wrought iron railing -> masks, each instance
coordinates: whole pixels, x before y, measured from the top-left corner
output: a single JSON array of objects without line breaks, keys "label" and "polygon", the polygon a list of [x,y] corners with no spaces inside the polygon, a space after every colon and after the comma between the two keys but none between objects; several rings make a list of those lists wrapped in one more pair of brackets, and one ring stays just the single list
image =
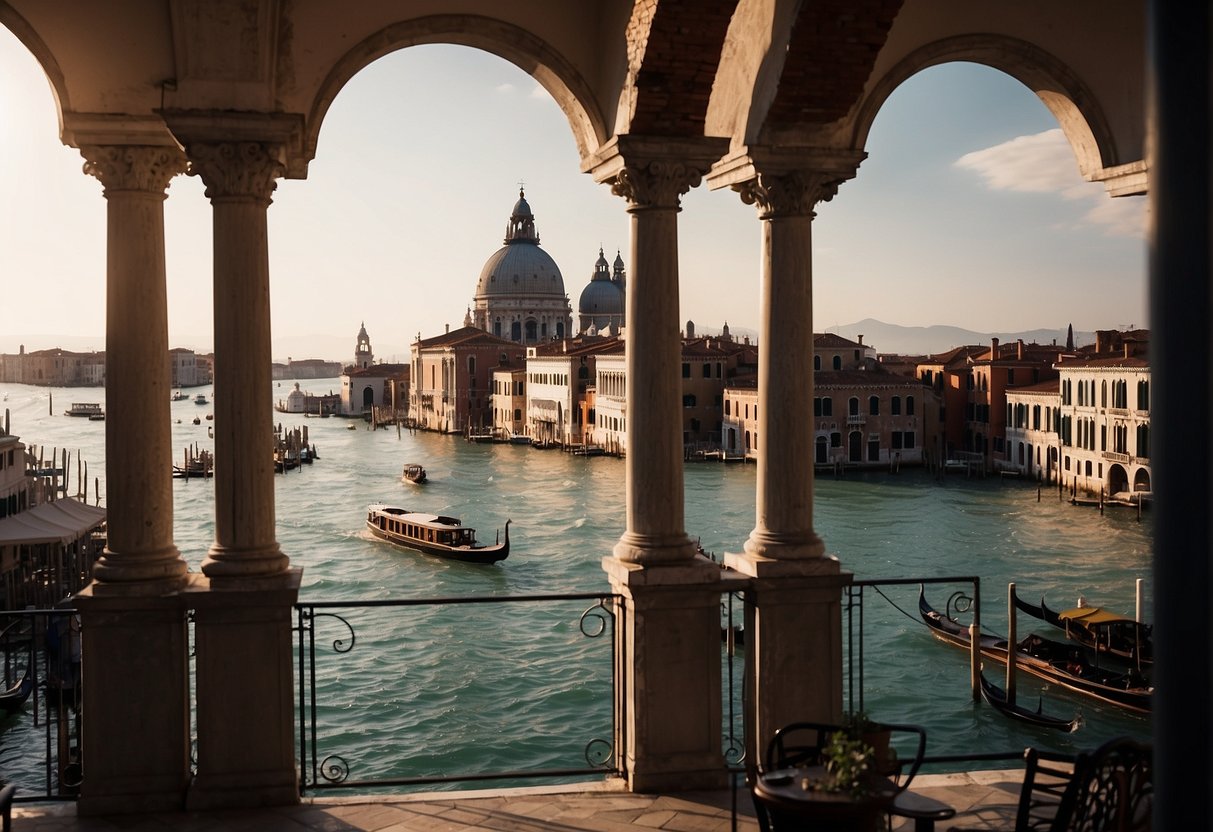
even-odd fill
[{"label": "wrought iron railing", "polygon": [[[619,743],[627,722],[621,717],[625,695],[617,674],[616,641],[625,620],[620,596],[602,593],[296,603],[299,756],[301,793],[340,788],[364,790],[491,780],[529,781],[538,778],[576,778],[621,774]],[[475,683],[482,690],[491,683],[506,688],[526,671],[547,674],[542,685],[532,678],[517,693],[530,716],[491,722],[480,711],[485,704],[449,692],[458,686],[451,652],[462,647],[467,653],[460,661],[476,660]],[[444,745],[417,746],[418,736],[403,726],[391,760],[362,746],[357,739],[366,725],[390,726],[394,703],[398,715],[428,708],[432,719],[440,709],[451,722]],[[548,707],[541,704],[545,694],[578,698],[578,716],[538,735],[526,723]],[[571,647],[570,635],[606,640],[598,661],[584,655],[559,657],[558,650],[585,653]],[[527,639],[544,639],[540,663],[508,659],[524,632]],[[426,624],[436,622],[442,610],[456,605],[470,608],[458,621],[459,634],[451,638],[453,618],[427,633]],[[570,763],[539,768],[516,768],[515,754],[525,744],[528,758]],[[545,614],[501,615],[503,606],[543,605]],[[552,607],[590,602],[579,615],[558,616]],[[424,662],[444,688],[427,687]],[[506,675],[490,682],[493,672]]]},{"label": "wrought iron railing", "polygon": [[7,781],[19,786],[17,800],[75,800],[82,780],[80,756],[80,624],[74,608],[54,608],[0,611],[0,677],[5,695],[1,698],[0,719],[5,722],[1,764]]}]

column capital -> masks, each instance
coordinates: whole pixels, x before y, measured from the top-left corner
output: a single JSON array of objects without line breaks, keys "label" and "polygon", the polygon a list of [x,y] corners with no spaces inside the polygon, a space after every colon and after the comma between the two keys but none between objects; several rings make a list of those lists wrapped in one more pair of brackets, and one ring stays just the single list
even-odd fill
[{"label": "column capital", "polygon": [[189,159],[188,175],[200,177],[206,186],[205,194],[208,199],[246,198],[269,204],[278,179],[287,172],[283,146],[274,143],[250,141],[191,142],[186,148]]},{"label": "column capital", "polygon": [[841,184],[854,177],[866,153],[859,151],[812,147],[744,147],[716,163],[707,176],[710,189],[729,187],[737,191],[745,204],[756,205],[761,219],[785,216],[813,216],[815,204],[832,199]]},{"label": "column capital", "polygon": [[157,145],[133,145],[114,144],[110,145],[82,145],[80,151],[85,160],[82,172],[97,178],[102,184],[106,195],[118,191],[132,191],[163,195],[171,179],[186,170],[186,156],[176,147]]},{"label": "column capital", "polygon": [[596,182],[609,184],[613,193],[627,199],[630,211],[652,208],[678,210],[681,196],[701,182],[703,176],[728,148],[727,140],[706,137],[693,139],[623,135],[615,137],[584,162],[581,169],[593,176]]}]

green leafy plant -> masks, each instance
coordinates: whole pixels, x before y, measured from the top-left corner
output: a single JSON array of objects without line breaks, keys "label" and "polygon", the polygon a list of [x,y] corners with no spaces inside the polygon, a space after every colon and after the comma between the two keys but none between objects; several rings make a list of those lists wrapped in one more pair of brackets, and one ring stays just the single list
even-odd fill
[{"label": "green leafy plant", "polygon": [[872,769],[873,749],[861,740],[851,736],[845,731],[837,731],[830,734],[821,752],[826,776],[814,782],[811,787],[817,790],[835,793],[846,793],[853,797],[861,797],[866,793],[867,779],[865,775]]}]

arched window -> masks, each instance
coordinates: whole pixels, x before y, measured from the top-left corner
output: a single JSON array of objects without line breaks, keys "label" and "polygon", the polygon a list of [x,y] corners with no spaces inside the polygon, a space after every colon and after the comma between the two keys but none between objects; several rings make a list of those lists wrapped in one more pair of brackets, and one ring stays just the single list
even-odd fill
[{"label": "arched window", "polygon": [[901,415],[901,396],[891,396],[890,411],[891,415]]},{"label": "arched window", "polygon": [[822,367],[821,358],[819,355],[815,355],[813,360],[814,370],[816,371],[820,371]]},{"label": "arched window", "polygon": [[853,416],[859,416],[859,399],[856,397],[850,397],[848,404],[848,415]]},{"label": "arched window", "polygon": [[833,358],[832,365],[834,370],[842,370],[842,360],[840,355],[834,355]]},{"label": "arched window", "polygon": [[468,356],[468,374],[474,383],[474,379],[476,371],[476,366],[475,355],[471,356]]},{"label": "arched window", "polygon": [[880,415],[880,398],[874,395],[869,397],[869,415],[876,416]]},{"label": "arched window", "polygon": [[511,324],[511,333],[510,337],[512,341],[519,342],[522,340],[522,327],[521,323],[517,321],[513,321]]},{"label": "arched window", "polygon": [[907,416],[911,416],[915,415],[915,404],[913,396],[906,396],[905,411]]}]

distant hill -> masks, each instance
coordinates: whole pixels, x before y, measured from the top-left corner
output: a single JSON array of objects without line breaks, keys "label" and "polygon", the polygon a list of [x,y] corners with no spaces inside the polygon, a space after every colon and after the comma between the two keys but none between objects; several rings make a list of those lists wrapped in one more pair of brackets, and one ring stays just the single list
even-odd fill
[{"label": "distant hill", "polygon": [[[1067,326],[1056,329],[1038,329],[1016,332],[979,332],[953,326],[937,325],[925,327],[910,327],[887,323],[869,318],[852,324],[830,327],[825,330],[855,341],[862,334],[864,344],[871,346],[881,353],[894,353],[915,355],[940,353],[959,346],[989,344],[991,338],[998,338],[1001,343],[1015,342],[1018,338],[1027,343],[1066,345]],[[1074,331],[1075,347],[1095,342],[1094,333]]]}]

